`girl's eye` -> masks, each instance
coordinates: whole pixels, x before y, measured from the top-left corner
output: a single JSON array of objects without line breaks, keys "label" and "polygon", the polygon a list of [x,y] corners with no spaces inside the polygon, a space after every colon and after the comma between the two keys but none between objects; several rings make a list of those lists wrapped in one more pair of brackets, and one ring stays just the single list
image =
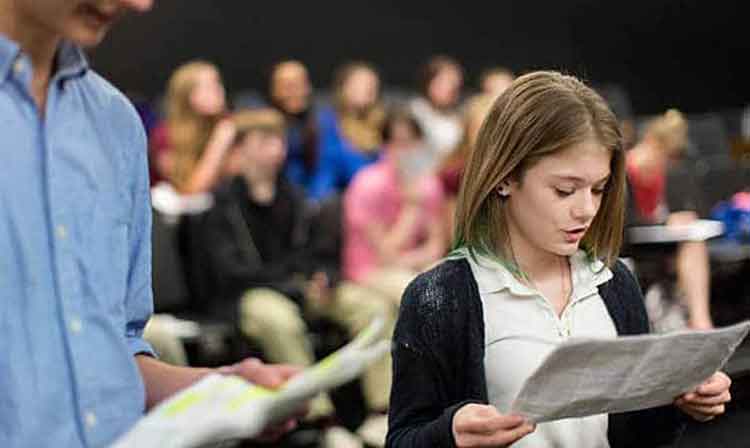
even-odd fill
[{"label": "girl's eye", "polygon": [[598,196],[603,195],[604,191],[605,193],[605,188],[600,188],[596,189],[592,189],[592,193]]},{"label": "girl's eye", "polygon": [[556,192],[558,196],[562,197],[566,197],[572,195],[574,192],[574,190],[569,190],[557,188],[555,188],[555,192]]}]

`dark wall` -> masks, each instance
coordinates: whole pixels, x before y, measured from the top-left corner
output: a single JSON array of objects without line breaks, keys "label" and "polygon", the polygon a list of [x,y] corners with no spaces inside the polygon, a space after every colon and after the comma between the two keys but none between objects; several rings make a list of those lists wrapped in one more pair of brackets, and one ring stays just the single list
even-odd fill
[{"label": "dark wall", "polygon": [[637,113],[650,113],[676,106],[691,113],[750,104],[750,73],[746,68],[750,47],[746,26],[748,20],[746,1],[684,1],[668,0],[616,2],[595,0],[499,0],[492,2],[453,1],[443,5],[403,1],[338,1],[316,2],[226,0],[156,0],[156,8],[143,17],[127,17],[92,55],[93,65],[122,89],[152,96],[161,91],[172,69],[188,59],[205,58],[219,64],[229,89],[264,88],[264,73],[268,66],[282,57],[296,57],[309,64],[314,83],[328,85],[333,68],[347,59],[367,59],[379,66],[386,84],[412,88],[418,65],[432,53],[442,52],[454,55],[466,65],[470,83],[474,84],[479,69],[499,63],[520,72],[540,68],[562,69],[597,83],[621,83],[630,93]]}]

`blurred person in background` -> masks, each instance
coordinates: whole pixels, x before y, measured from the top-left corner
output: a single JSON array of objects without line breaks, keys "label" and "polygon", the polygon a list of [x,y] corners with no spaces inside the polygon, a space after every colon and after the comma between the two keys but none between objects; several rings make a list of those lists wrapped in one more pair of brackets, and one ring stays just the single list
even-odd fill
[{"label": "blurred person in background", "polygon": [[227,109],[225,91],[217,66],[204,61],[192,61],[181,66],[175,70],[169,80],[164,103],[166,114],[165,122],[154,129],[150,142],[152,164],[157,178],[167,179],[179,193],[186,195],[209,192],[214,189],[224,175],[226,158],[236,134],[235,126],[227,116]]},{"label": "blurred person in background", "polygon": [[[240,174],[223,182],[215,192],[215,204],[204,224],[207,261],[217,298],[210,306],[210,313],[222,320],[237,321],[244,335],[259,343],[264,354],[270,361],[310,366],[315,360],[304,316],[323,317],[341,325],[352,337],[362,330],[377,316],[384,316],[388,328],[392,327],[395,315],[381,298],[364,288],[344,283],[333,284],[327,273],[312,265],[307,252],[307,216],[303,192],[284,177],[282,172],[287,151],[283,116],[276,110],[268,108],[242,111],[233,115],[239,135],[231,151],[242,161]],[[385,438],[384,412],[387,408],[390,374],[389,358],[385,358],[368,368],[363,378],[364,393],[369,409],[382,417],[380,440]],[[328,395],[324,394],[313,400],[308,419],[329,425],[335,416],[335,409]],[[356,437],[337,426],[325,426],[324,446],[359,446]]]},{"label": "blurred person in background", "polygon": [[443,256],[446,250],[444,215],[444,194],[439,180],[431,168],[431,162],[421,126],[408,109],[392,109],[386,118],[383,130],[385,153],[382,159],[359,173],[345,193],[343,208],[344,241],[343,246],[343,268],[345,278],[383,293],[397,307],[404,289],[414,276]]},{"label": "blurred person in background", "polygon": [[421,69],[419,79],[419,86],[420,96],[412,100],[410,108],[424,130],[427,143],[432,152],[434,164],[438,165],[449,152],[456,148],[462,137],[462,123],[459,108],[459,103],[464,80],[463,69],[455,59],[442,55],[431,58]]},{"label": "blurred person in background", "polygon": [[515,74],[510,69],[500,66],[496,66],[485,70],[480,74],[479,81],[479,86],[481,90],[481,94],[490,95],[494,100],[508,88],[515,78]]},{"label": "blurred person in background", "polygon": [[372,65],[365,62],[350,62],[337,69],[334,79],[332,93],[332,106],[320,109],[318,116],[319,146],[320,150],[319,162],[312,176],[308,191],[311,198],[319,200],[344,190],[359,170],[377,160],[380,154],[381,146],[380,130],[383,122],[384,112],[380,100],[380,82],[378,74]]},{"label": "blurred person in background", "polygon": [[270,103],[284,114],[286,126],[286,137],[288,152],[283,173],[289,181],[307,191],[309,190],[314,171],[318,165],[319,159],[317,120],[316,112],[311,103],[312,88],[307,69],[300,61],[292,60],[284,60],[274,65],[270,71],[268,92]]},{"label": "blurred person in background", "polygon": [[[627,173],[632,195],[630,218],[633,224],[649,225],[662,224],[669,226],[689,224],[699,218],[696,209],[695,198],[699,195],[697,191],[682,198],[680,204],[667,203],[667,192],[670,187],[667,182],[670,165],[681,158],[688,142],[688,122],[679,111],[672,109],[648,123],[642,138],[627,154]],[[710,311],[710,276],[708,251],[704,241],[686,241],[678,245],[674,260],[674,270],[677,277],[677,294],[687,309],[689,327],[695,329],[709,329],[713,327]]]},{"label": "blurred person in background", "polygon": [[[237,374],[258,385],[277,388],[299,370],[286,366],[270,366],[252,358],[222,369],[174,367],[156,359],[142,332],[153,311],[151,280],[151,218],[146,135],[139,117],[124,95],[90,68],[82,48],[97,45],[116,21],[130,11],[144,12],[152,7],[152,0],[0,0],[0,121],[8,131],[0,133],[0,147],[14,150],[2,152],[5,172],[0,178],[0,244],[3,298],[0,302],[0,339],[4,342],[0,357],[0,447],[108,447],[139,420],[145,411],[210,374],[218,372]],[[296,423],[290,419],[271,432],[287,431]]]},{"label": "blurred person in background", "polygon": [[463,135],[461,142],[454,151],[447,156],[439,168],[438,173],[445,195],[445,221],[448,232],[446,236],[449,240],[452,236],[457,197],[462,178],[463,170],[470,153],[476,143],[476,139],[483,122],[496,96],[482,93],[476,95],[469,100],[464,108]]}]

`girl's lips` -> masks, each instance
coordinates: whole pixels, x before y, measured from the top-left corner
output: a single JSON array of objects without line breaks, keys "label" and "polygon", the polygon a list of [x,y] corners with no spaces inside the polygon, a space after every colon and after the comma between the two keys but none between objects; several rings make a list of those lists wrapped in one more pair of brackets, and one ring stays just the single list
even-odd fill
[{"label": "girl's lips", "polygon": [[578,228],[580,229],[568,230],[564,231],[565,237],[567,242],[575,242],[581,239],[585,233],[585,231],[588,229],[584,228]]}]

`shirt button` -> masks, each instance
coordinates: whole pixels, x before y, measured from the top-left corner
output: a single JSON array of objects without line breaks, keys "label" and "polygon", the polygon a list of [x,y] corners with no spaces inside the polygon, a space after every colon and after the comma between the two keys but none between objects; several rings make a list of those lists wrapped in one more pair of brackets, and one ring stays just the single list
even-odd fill
[{"label": "shirt button", "polygon": [[13,66],[13,70],[16,75],[20,75],[22,73],[24,66],[23,68],[23,63],[21,59],[17,59]]},{"label": "shirt button", "polygon": [[78,318],[73,318],[70,322],[69,327],[71,332],[75,334],[80,333],[82,329],[82,321]]},{"label": "shirt button", "polygon": [[67,228],[63,225],[58,225],[55,231],[58,238],[58,239],[63,240],[67,238]]},{"label": "shirt button", "polygon": [[85,425],[90,429],[96,426],[97,422],[97,418],[95,414],[92,412],[86,412],[84,416]]}]

